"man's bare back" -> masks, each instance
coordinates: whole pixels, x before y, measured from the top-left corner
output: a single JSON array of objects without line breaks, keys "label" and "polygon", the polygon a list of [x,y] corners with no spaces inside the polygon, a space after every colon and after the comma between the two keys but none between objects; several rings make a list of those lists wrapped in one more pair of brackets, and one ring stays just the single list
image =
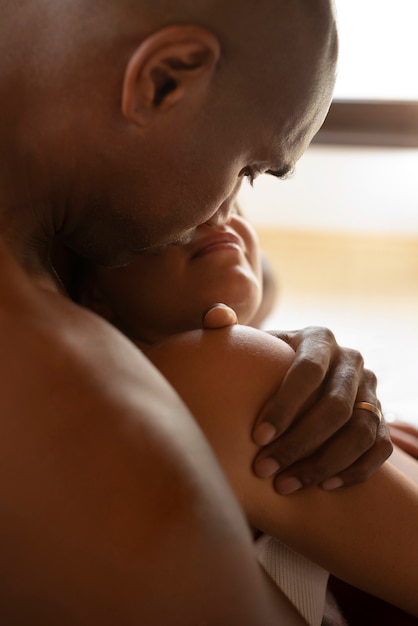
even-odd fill
[{"label": "man's bare back", "polygon": [[[46,624],[196,624],[204,614],[206,624],[232,623],[234,613],[229,606],[231,587],[254,587],[255,592],[246,609],[252,617],[246,624],[259,623],[255,608],[262,578],[253,560],[250,537],[244,519],[207,444],[182,402],[161,376],[132,344],[106,323],[69,302],[60,293],[37,286],[3,249],[0,266],[3,363],[2,382],[1,462],[2,490],[1,540],[2,566],[1,616],[4,623],[31,623],[35,619]],[[181,576],[181,588],[187,589],[187,602],[175,581]],[[236,576],[239,571],[246,571],[240,583]],[[25,598],[25,603],[17,608],[18,598]]]},{"label": "man's bare back", "polygon": [[[336,59],[335,19],[330,2],[257,3],[232,1],[220,9],[217,2],[98,0],[54,3],[46,0],[5,1],[2,6],[0,80],[0,230],[2,237],[0,272],[1,408],[1,495],[0,535],[2,558],[1,621],[8,624],[76,624],[267,625],[281,617],[286,624],[300,624],[300,618],[286,600],[265,581],[255,561],[245,521],[208,446],[178,397],[137,350],[104,322],[75,306],[61,293],[49,259],[53,238],[58,234],[67,246],[95,261],[113,265],[129,262],[141,248],[182,239],[201,222],[219,223],[227,219],[243,178],[265,172],[278,176],[292,168],[322,122],[330,102]],[[383,426],[369,425],[371,462],[350,477],[358,480],[381,464],[391,448]],[[343,353],[332,340],[321,344],[319,386]],[[352,404],[360,386],[365,400],[376,402],[375,387],[363,378],[363,369],[357,363],[348,395]],[[338,431],[351,414],[349,408],[334,429]],[[225,57],[227,46],[237,54]],[[295,28],[301,37],[294,46]]]}]

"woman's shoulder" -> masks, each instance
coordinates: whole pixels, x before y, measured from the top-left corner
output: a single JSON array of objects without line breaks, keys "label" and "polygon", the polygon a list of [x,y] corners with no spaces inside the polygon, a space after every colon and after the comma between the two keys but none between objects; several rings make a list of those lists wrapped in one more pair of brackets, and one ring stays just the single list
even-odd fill
[{"label": "woman's shoulder", "polygon": [[280,372],[284,375],[293,359],[295,353],[287,344],[267,332],[250,327],[237,324],[222,328],[206,330],[198,329],[173,335],[155,344],[146,352],[146,356],[160,368],[175,362],[180,369],[190,364],[198,365],[207,372],[213,369],[219,372],[234,366],[234,370],[243,373],[248,370],[253,371],[256,366],[264,370],[275,364],[276,379]]},{"label": "woman's shoulder", "polygon": [[280,385],[294,357],[294,352],[287,344],[266,332],[245,326],[234,325],[215,330],[195,330],[175,335],[151,347],[146,355],[171,383],[189,407],[195,416],[208,416],[215,411],[225,414],[250,414],[253,420],[260,409]]},{"label": "woman's shoulder", "polygon": [[206,351],[208,355],[213,351],[221,350],[223,352],[227,349],[233,353],[247,352],[252,356],[258,356],[262,358],[289,358],[294,354],[292,349],[283,341],[267,332],[245,325],[237,324],[215,329],[197,329],[175,334],[152,345],[146,353],[148,357],[152,359],[154,355],[162,355],[163,353],[179,349],[192,352],[197,349]]}]

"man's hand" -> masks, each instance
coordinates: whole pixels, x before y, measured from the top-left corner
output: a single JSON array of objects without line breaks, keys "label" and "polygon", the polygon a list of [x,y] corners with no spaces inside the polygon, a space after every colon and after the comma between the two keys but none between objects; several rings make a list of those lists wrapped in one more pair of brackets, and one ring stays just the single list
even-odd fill
[{"label": "man's hand", "polygon": [[282,494],[289,494],[311,485],[319,485],[329,490],[362,482],[371,476],[391,454],[392,446],[387,425],[370,411],[354,408],[355,402],[367,402],[379,408],[380,404],[376,396],[376,377],[371,371],[364,369],[362,356],[357,351],[340,347],[329,329],[310,327],[299,331],[271,333],[290,345],[295,351],[296,357],[281,386],[275,395],[264,408],[258,419],[253,432],[253,440],[263,448],[257,457],[254,466],[255,473],[261,477],[275,476],[274,483],[276,490]]},{"label": "man's hand", "polygon": [[394,422],[389,424],[389,427],[392,440],[397,446],[418,460],[418,428],[410,423],[400,422]]}]

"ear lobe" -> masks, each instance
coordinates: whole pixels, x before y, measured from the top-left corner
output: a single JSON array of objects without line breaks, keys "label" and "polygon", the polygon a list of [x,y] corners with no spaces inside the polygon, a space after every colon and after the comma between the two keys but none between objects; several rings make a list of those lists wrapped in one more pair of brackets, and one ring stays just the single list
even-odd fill
[{"label": "ear lobe", "polygon": [[131,57],[126,68],[123,85],[122,98],[122,112],[125,118],[139,126],[146,126],[156,114],[166,111],[184,99],[201,94],[209,84],[220,57],[220,46],[215,36],[205,29],[197,26],[179,25],[162,29],[147,37]]}]

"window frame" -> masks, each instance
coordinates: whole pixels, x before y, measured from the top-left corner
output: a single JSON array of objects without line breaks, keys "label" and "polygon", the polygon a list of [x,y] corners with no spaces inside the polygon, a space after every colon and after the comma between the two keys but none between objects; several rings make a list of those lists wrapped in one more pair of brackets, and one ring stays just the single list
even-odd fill
[{"label": "window frame", "polygon": [[371,146],[413,148],[418,148],[418,101],[353,100],[335,99],[332,103],[326,119],[322,127],[314,139],[314,143],[321,144]]}]

